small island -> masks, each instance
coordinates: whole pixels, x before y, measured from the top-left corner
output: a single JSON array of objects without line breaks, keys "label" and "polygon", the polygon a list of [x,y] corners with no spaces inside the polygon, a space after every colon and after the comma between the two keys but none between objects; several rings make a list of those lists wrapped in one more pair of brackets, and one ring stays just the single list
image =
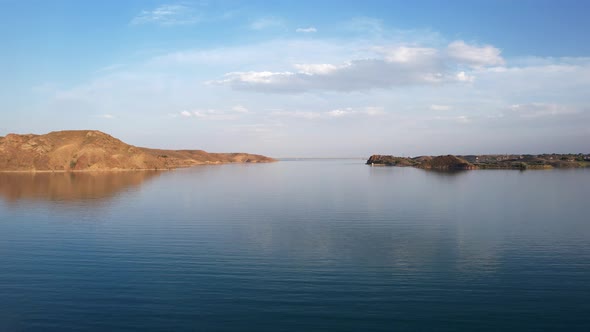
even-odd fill
[{"label": "small island", "polygon": [[485,169],[516,169],[520,170],[531,169],[572,168],[590,167],[590,154],[583,154],[551,154],[529,155],[454,155],[432,156],[406,157],[399,157],[388,155],[373,155],[366,161],[366,165],[381,166],[416,167],[416,168],[440,170],[462,170]]},{"label": "small island", "polygon": [[200,150],[167,150],[143,148],[130,145],[102,132],[94,130],[77,130],[75,131],[57,131],[42,135],[28,134],[24,135],[12,134],[0,138],[0,172],[68,171],[98,171],[121,170],[164,170],[210,164],[241,163],[264,163],[277,161],[266,156],[243,153],[210,153]]}]

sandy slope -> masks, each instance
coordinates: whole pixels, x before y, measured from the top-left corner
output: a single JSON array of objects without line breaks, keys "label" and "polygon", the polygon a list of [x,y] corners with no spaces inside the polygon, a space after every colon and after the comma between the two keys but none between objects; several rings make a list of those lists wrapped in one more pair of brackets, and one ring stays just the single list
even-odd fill
[{"label": "sandy slope", "polygon": [[113,170],[154,169],[168,169],[205,164],[245,162],[272,162],[276,160],[264,156],[242,153],[210,153],[200,150],[162,150],[137,147],[125,143],[109,135],[99,131],[85,130],[78,131],[60,131],[42,135],[24,135],[10,134],[5,137],[0,137],[0,171],[28,171]]}]

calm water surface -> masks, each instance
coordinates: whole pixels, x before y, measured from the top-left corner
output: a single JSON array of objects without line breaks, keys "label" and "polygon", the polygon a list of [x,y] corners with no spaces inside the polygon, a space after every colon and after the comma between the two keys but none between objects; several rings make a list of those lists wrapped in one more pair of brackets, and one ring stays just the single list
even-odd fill
[{"label": "calm water surface", "polygon": [[484,331],[590,330],[590,170],[429,172],[410,168],[367,167],[359,160],[307,161],[254,165],[206,166],[164,173],[60,174],[0,174],[0,331],[334,331],[451,330]]}]

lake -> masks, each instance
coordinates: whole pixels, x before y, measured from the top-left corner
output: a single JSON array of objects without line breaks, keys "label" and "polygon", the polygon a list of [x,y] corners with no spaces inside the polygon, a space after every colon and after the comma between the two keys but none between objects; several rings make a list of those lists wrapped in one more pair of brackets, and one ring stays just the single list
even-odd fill
[{"label": "lake", "polygon": [[279,163],[205,166],[167,172],[140,172],[52,174],[0,174],[0,331],[390,331],[394,330],[489,331],[590,330],[590,169],[534,171],[486,170],[445,173],[409,168],[369,167],[361,160],[292,160]]}]

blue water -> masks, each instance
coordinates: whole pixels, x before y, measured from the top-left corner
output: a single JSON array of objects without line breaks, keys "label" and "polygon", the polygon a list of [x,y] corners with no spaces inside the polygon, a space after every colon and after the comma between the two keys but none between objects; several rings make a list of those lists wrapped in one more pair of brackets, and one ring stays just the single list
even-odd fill
[{"label": "blue water", "polygon": [[590,170],[430,172],[411,168],[368,167],[360,160],[307,160],[255,165],[205,166],[169,172],[85,174],[0,174],[0,331],[390,331],[394,330],[489,331],[590,330]]}]

